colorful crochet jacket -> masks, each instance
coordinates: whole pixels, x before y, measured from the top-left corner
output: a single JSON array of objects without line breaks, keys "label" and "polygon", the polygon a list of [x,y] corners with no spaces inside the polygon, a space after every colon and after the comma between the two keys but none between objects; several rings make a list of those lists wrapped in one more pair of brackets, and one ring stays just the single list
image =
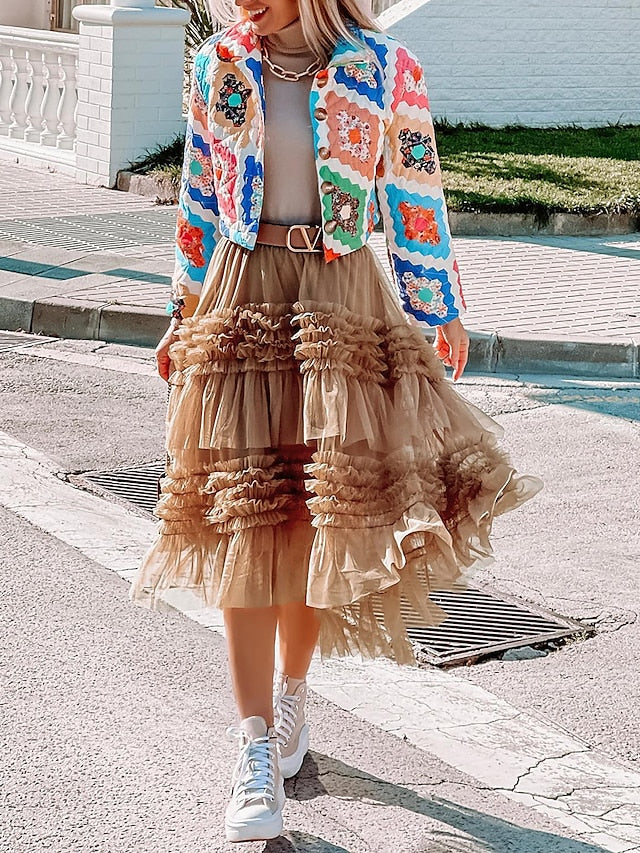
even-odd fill
[{"label": "colorful crochet jacket", "polygon": [[[446,323],[463,314],[464,302],[451,238],[423,70],[412,53],[389,35],[354,28],[354,33],[366,44],[367,49],[343,41],[335,49],[327,67],[316,73],[309,98],[322,216],[324,254],[328,263],[364,246],[382,213],[395,282],[405,310],[423,324],[432,326]],[[195,57],[178,215],[174,296],[185,299],[185,314],[193,313],[218,234],[248,249],[255,248],[263,197],[264,102],[261,43],[246,21],[206,40]]]}]

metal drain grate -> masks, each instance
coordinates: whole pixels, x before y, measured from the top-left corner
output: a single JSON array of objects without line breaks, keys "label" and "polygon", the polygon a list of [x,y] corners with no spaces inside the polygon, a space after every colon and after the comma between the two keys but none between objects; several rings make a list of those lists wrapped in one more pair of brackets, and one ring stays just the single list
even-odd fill
[{"label": "metal drain grate", "polygon": [[[445,666],[470,662],[499,651],[546,642],[584,633],[587,627],[575,621],[502,594],[483,589],[469,588],[459,592],[433,592],[430,597],[448,614],[448,618],[438,627],[414,626],[408,632],[411,638],[419,644],[427,660],[434,665]],[[407,622],[411,625],[411,615],[407,614]]]},{"label": "metal drain grate", "polygon": [[56,339],[50,337],[46,337],[17,332],[0,331],[0,352],[11,351],[24,346],[31,346],[50,342]]},{"label": "metal drain grate", "polygon": [[[469,588],[458,592],[434,592],[430,596],[449,616],[438,628],[419,625],[419,617],[411,608],[401,606],[410,638],[419,644],[427,661],[435,666],[448,666],[475,661],[498,651],[552,641],[583,633],[589,629],[579,623],[508,596],[485,589]],[[90,473],[74,480],[81,482],[86,481],[102,491],[111,493],[134,504],[147,512],[153,512],[158,496],[158,481],[164,474],[165,462],[154,462],[145,465],[104,472]]]},{"label": "metal drain grate", "polygon": [[171,243],[174,238],[176,214],[175,209],[168,208],[156,211],[97,213],[27,219],[0,220],[0,237],[53,247],[97,251],[126,249],[143,245]]},{"label": "metal drain grate", "polygon": [[158,482],[165,472],[165,461],[158,461],[135,467],[124,468],[112,471],[88,473],[74,479],[81,483],[85,481],[92,485],[97,486],[100,491],[105,491],[130,502],[149,513],[153,511],[158,498]]}]

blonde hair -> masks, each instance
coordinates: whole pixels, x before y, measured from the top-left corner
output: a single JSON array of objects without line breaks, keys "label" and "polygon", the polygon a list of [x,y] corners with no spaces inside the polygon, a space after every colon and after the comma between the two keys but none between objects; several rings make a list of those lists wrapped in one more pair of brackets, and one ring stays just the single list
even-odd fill
[{"label": "blonde hair", "polygon": [[[299,14],[303,32],[310,49],[323,64],[327,62],[337,43],[342,40],[359,45],[362,41],[348,28],[351,22],[360,28],[381,31],[371,16],[365,9],[369,4],[364,0],[298,0]],[[232,0],[208,0],[212,14],[224,27],[236,22],[242,18],[242,13]]]}]

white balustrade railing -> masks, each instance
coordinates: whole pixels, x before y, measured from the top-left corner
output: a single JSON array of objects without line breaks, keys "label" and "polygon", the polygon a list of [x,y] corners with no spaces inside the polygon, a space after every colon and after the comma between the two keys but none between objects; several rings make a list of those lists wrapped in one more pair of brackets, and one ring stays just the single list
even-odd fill
[{"label": "white balustrade railing", "polygon": [[61,33],[25,28],[0,26],[0,137],[5,137],[4,147],[10,147],[10,140],[69,151],[74,149],[76,130],[75,118],[77,102],[76,76],[79,38],[77,34]]}]

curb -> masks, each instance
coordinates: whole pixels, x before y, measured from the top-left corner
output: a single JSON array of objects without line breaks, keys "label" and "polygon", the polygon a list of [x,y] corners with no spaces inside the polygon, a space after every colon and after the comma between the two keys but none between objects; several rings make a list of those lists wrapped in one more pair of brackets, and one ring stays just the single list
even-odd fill
[{"label": "curb", "polygon": [[115,189],[121,191],[128,192],[155,199],[157,204],[172,204],[177,203],[177,193],[172,181],[168,178],[162,178],[149,174],[139,174],[126,170],[122,170],[117,173]]},{"label": "curb", "polygon": [[639,343],[630,338],[623,344],[618,339],[556,338],[513,333],[505,336],[498,331],[488,333],[469,331],[470,349],[469,368],[480,372],[518,374],[522,373],[566,375],[608,379],[640,379]]},{"label": "curb", "polygon": [[[481,373],[550,374],[610,379],[640,379],[640,350],[638,342],[630,339],[624,344],[617,339],[558,338],[489,332],[469,331],[470,347],[468,370]],[[0,297],[0,326],[7,331],[19,331],[53,337],[92,340],[149,347],[155,347],[167,328],[167,315],[159,309],[113,304],[98,304],[55,297],[35,300]],[[427,333],[427,339],[434,337]]]},{"label": "curb", "polygon": [[[541,222],[534,214],[458,211],[448,210],[448,217],[453,236],[612,236],[633,233],[640,230],[640,215],[624,213],[605,213],[588,215],[569,213],[552,213],[545,222]],[[177,202],[176,188],[169,178],[162,178],[149,174],[143,175],[122,169],[117,175],[115,189],[155,199],[158,204],[172,204]]]},{"label": "curb", "polygon": [[150,347],[155,347],[167,328],[168,320],[166,313],[157,309],[137,306],[127,306],[115,304],[99,304],[54,297],[34,300],[0,297],[0,325],[6,331],[19,331],[53,337],[100,341]]},{"label": "curb", "polygon": [[453,236],[582,236],[612,236],[633,233],[640,230],[640,214],[609,214],[605,213],[588,215],[569,213],[552,213],[545,223],[540,222],[534,214],[514,213],[492,213],[457,211],[449,211],[448,214]]}]

